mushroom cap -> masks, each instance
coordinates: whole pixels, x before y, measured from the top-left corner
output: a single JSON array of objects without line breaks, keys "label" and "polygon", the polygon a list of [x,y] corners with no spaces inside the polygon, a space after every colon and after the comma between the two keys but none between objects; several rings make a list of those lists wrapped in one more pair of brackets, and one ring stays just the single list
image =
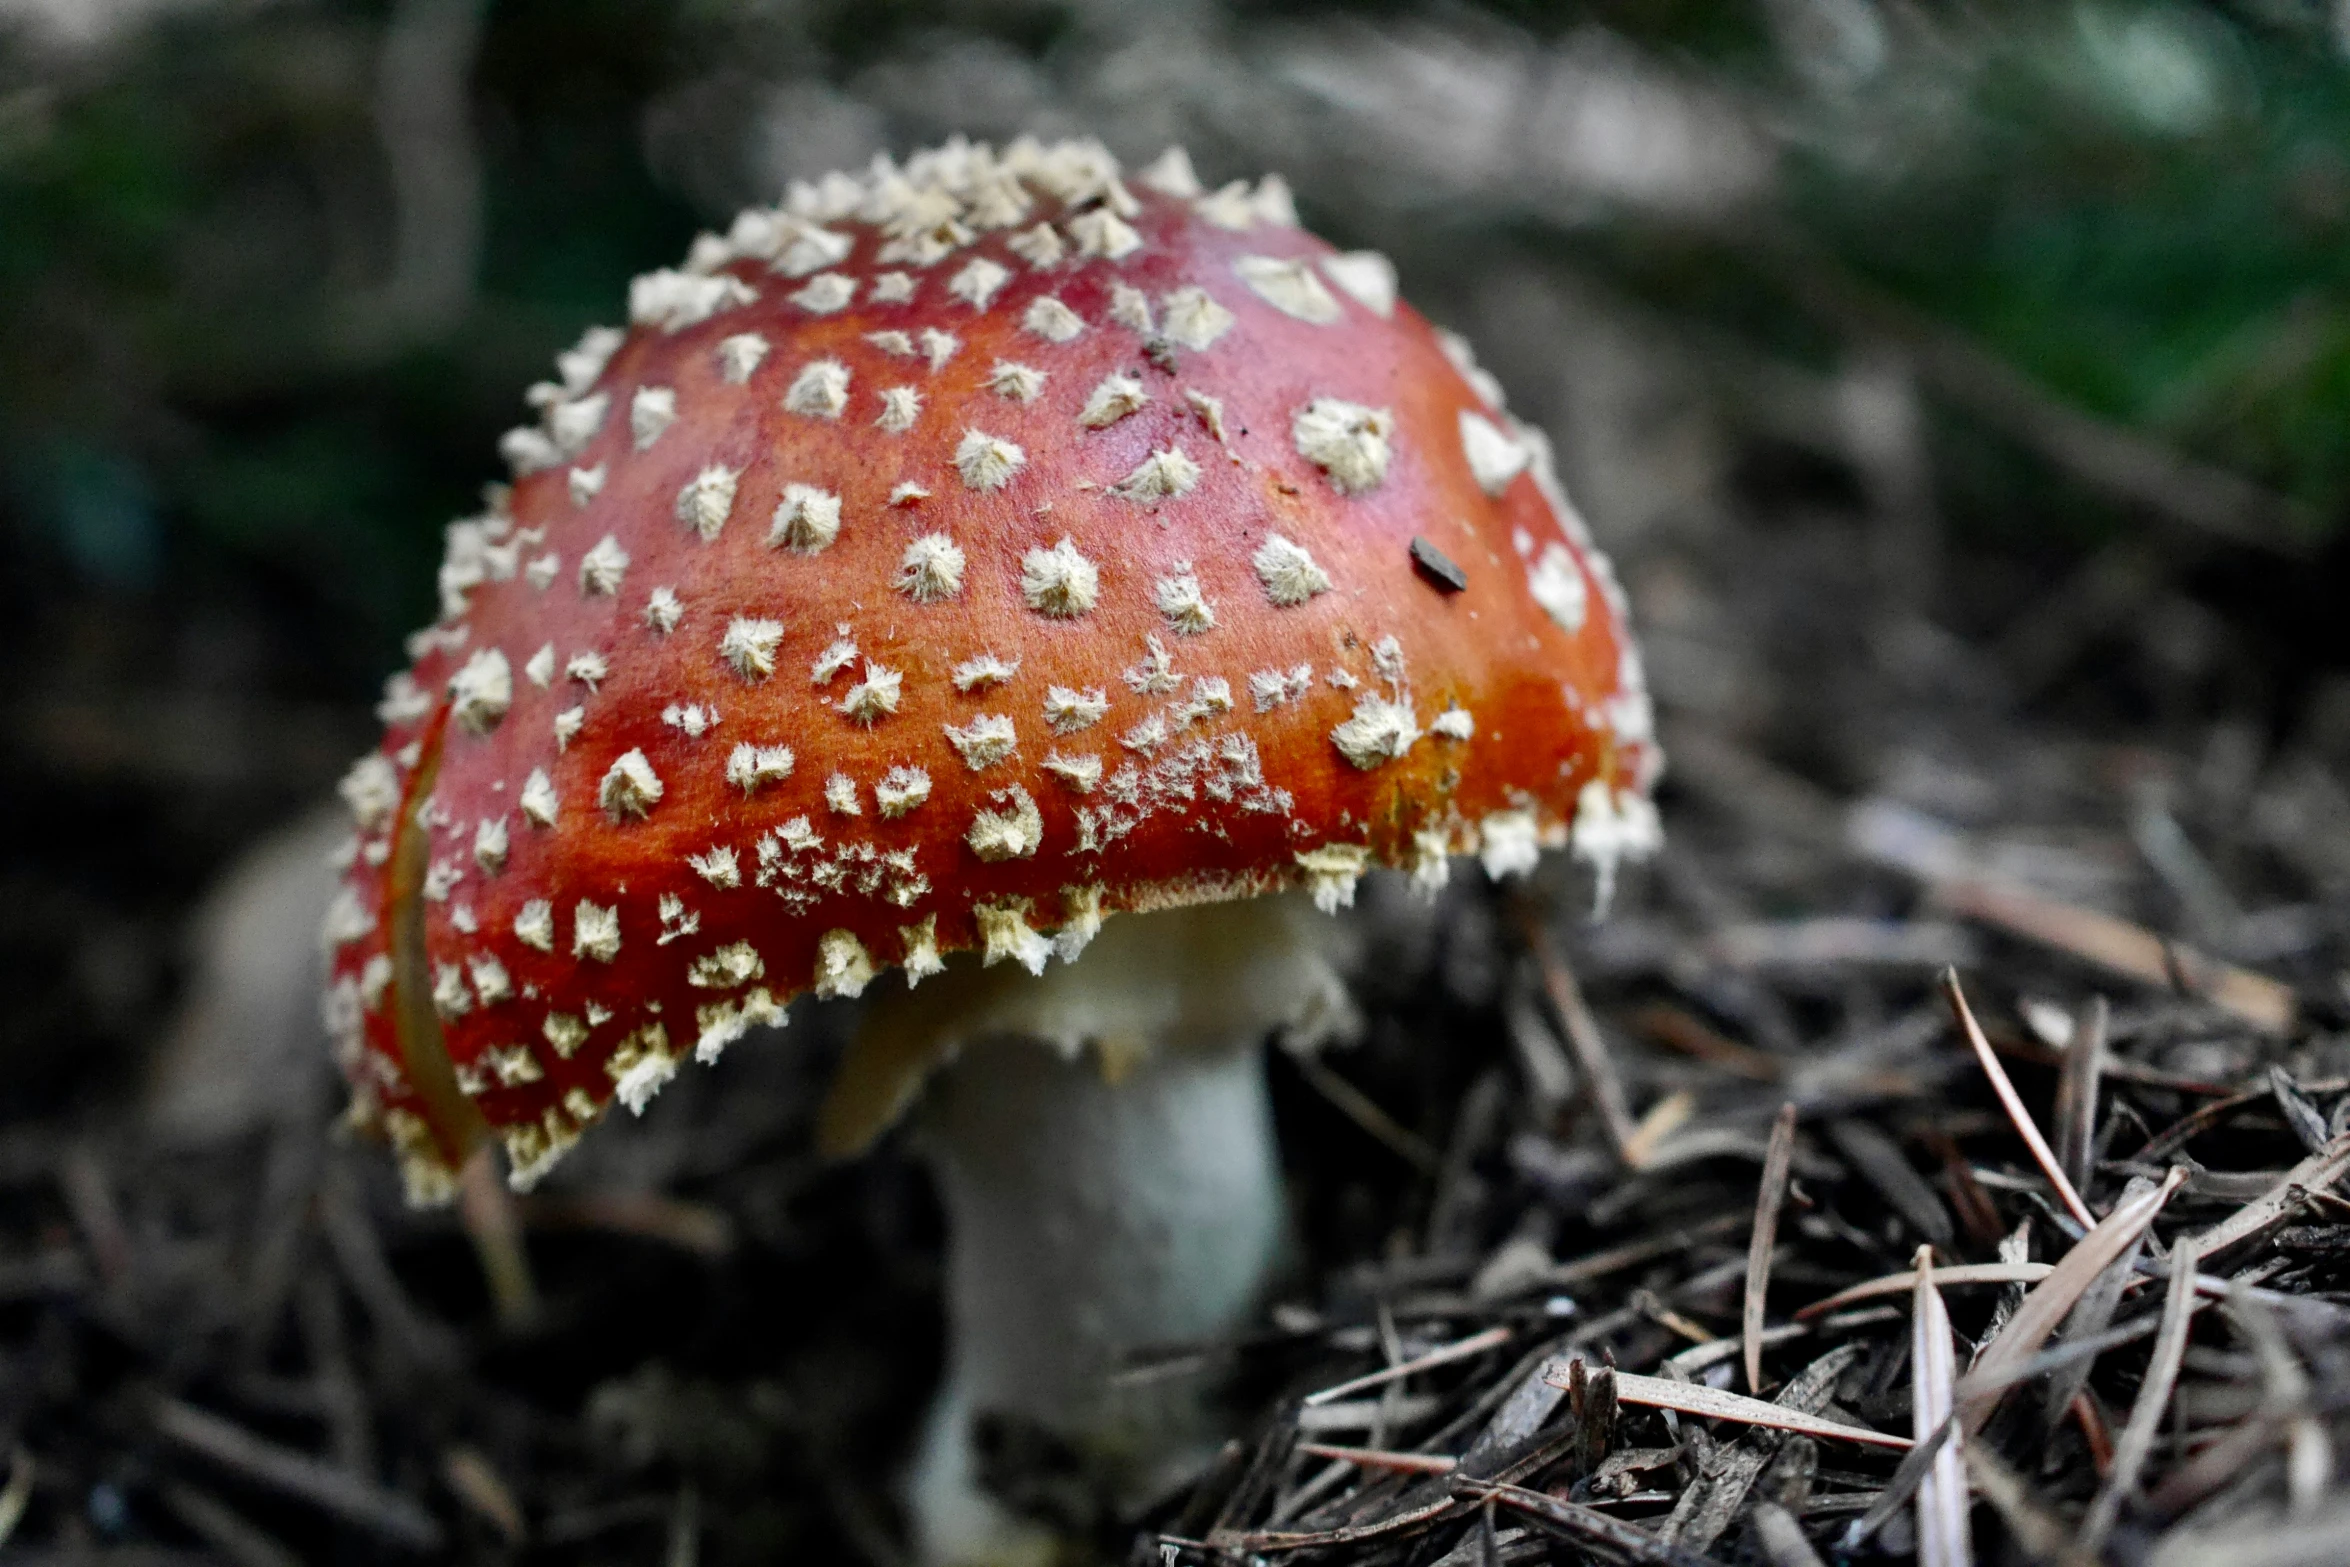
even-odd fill
[{"label": "mushroom cap", "polygon": [[326,933],[335,973],[327,1004],[362,1119],[392,1137],[420,1201],[446,1195],[450,1167],[488,1135],[503,1137],[516,1184],[533,1181],[616,1097],[637,1109],[690,1052],[708,1058],[802,991],[849,996],[892,967],[915,983],[958,948],[1030,967],[1077,954],[1106,915],[1306,888],[1335,909],[1370,865],[1402,866],[1433,887],[1460,853],[1504,875],[1569,842],[1603,872],[1656,837],[1646,793],[1660,764],[1620,589],[1557,485],[1543,436],[1512,418],[1463,345],[1398,301],[1383,257],[1340,253],[1299,227],[1277,178],[1203,195],[1174,153],[1128,184],[1099,144],[1019,142],[999,153],[961,142],[854,178],[836,175],[697,243],[686,269],[636,279],[627,331],[592,330],[532,395],[543,416],[502,443],[517,476],[483,516],[451,525],[440,621],[410,639],[415,665],[387,687],[384,742],[344,782],[360,834]]}]

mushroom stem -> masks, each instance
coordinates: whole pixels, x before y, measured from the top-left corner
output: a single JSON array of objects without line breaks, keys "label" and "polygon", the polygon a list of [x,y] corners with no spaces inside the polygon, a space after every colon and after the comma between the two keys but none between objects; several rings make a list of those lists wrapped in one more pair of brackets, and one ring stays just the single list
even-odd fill
[{"label": "mushroom stem", "polygon": [[982,1483],[983,1455],[1003,1437],[1041,1430],[1067,1443],[1086,1469],[1132,1499],[1160,1487],[1214,1437],[1198,1374],[1120,1379],[1113,1374],[1136,1350],[1208,1340],[1234,1329],[1256,1306],[1280,1253],[1283,1215],[1279,1167],[1257,1031],[1145,1051],[1097,1047],[1075,1056],[1040,1038],[1015,1036],[977,1040],[928,1087],[920,1125],[950,1222],[948,1373],[909,1490],[920,1552],[932,1564],[996,1563],[1049,1557],[1051,1530],[1008,1509]]}]

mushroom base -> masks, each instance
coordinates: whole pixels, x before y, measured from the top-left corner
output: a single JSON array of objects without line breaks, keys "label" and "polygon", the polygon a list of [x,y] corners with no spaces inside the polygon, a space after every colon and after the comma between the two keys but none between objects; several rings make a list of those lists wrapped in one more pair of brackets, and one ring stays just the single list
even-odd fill
[{"label": "mushroom base", "polygon": [[1158,1050],[1118,1063],[1093,1051],[1077,1057],[1034,1037],[998,1037],[974,1042],[929,1084],[920,1119],[921,1141],[935,1168],[950,1225],[948,1373],[908,1489],[920,1556],[931,1564],[1040,1564],[1058,1559],[1083,1518],[1036,1519],[1003,1504],[984,1483],[987,1451],[1046,1434],[1082,1474],[1129,1501],[1150,1495],[1178,1475],[1220,1436],[1199,1377],[1117,1381],[1110,1374],[1136,1350],[1212,1338],[1238,1327],[1256,1306],[1284,1248],[1280,1173],[1257,1032],[1225,1039]]}]

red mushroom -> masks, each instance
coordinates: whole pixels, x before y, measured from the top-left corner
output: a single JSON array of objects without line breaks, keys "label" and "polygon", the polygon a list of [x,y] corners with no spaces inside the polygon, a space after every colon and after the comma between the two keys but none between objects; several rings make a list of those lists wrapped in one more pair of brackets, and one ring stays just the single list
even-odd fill
[{"label": "red mushroom", "polygon": [[1555,482],[1543,436],[1514,420],[1463,344],[1401,305],[1383,257],[1338,252],[1299,228],[1278,178],[1202,193],[1178,150],[1128,182],[1098,144],[1020,141],[1001,152],[962,143],[795,189],[631,288],[629,330],[592,330],[531,396],[542,418],[503,442],[517,478],[485,515],[451,527],[440,616],[385,693],[386,740],[344,782],[360,839],[327,933],[336,958],[330,1006],[359,1117],[396,1145],[416,1201],[446,1199],[457,1164],[495,1137],[517,1188],[535,1182],[616,1099],[638,1112],[689,1055],[706,1062],[801,993],[856,997],[894,968],[824,1114],[832,1147],[862,1146],[932,1082],[924,1127],[952,1220],[953,1371],[915,1487],[916,1520],[934,1560],[995,1552],[1011,1529],[969,1481],[963,1429],[973,1411],[1006,1406],[1145,1464],[1196,1429],[1186,1411],[1107,1398],[1097,1373],[1123,1349],[1226,1329],[1250,1308],[1277,1250],[1279,1187],[1256,1043],[1326,1006],[1334,988],[1314,925],[1382,864],[1433,890],[1464,853],[1505,877],[1565,845],[1599,874],[1656,844],[1650,711],[1615,581]]}]

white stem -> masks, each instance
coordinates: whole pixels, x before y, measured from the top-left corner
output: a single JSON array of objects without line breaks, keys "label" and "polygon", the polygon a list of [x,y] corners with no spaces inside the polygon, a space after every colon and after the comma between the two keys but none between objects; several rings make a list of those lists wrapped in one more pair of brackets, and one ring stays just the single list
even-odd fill
[{"label": "white stem", "polygon": [[1139,1491],[1152,1487],[1212,1439],[1197,1380],[1113,1381],[1108,1374],[1133,1350],[1211,1338],[1238,1326],[1255,1307],[1280,1251],[1283,1216],[1279,1170],[1257,1031],[1238,1038],[1149,1051],[1115,1074],[1093,1050],[1074,1057],[1042,1040],[1020,1037],[976,1041],[928,1087],[920,1127],[940,1183],[950,1225],[948,1374],[910,1489],[921,1555],[932,1563],[1004,1563],[1048,1558],[1050,1538],[1012,1518],[983,1491],[972,1468],[971,1421],[993,1411],[1046,1426]]}]

